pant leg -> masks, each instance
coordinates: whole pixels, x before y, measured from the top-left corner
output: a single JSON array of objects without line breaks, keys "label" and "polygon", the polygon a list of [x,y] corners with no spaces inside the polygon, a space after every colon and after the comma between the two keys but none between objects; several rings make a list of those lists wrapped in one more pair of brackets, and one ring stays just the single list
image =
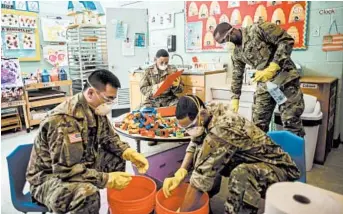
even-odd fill
[{"label": "pant leg", "polygon": [[254,95],[254,103],[252,108],[253,122],[258,127],[265,132],[268,132],[269,128],[269,125],[274,111],[276,103],[267,90],[266,85],[265,83],[259,83],[259,84],[256,89],[256,91]]},{"label": "pant leg", "polygon": [[300,88],[300,84],[299,79],[294,79],[296,80],[293,80],[284,87],[283,91],[286,97],[287,97],[287,101],[283,104],[279,106],[279,107],[281,114],[281,119],[283,124],[283,128],[303,138],[305,134],[301,119],[301,116],[304,110],[305,105],[304,104],[303,94]]},{"label": "pant leg", "polygon": [[34,198],[40,203],[44,205],[51,211],[55,213],[65,213],[69,212],[72,214],[95,214],[99,213],[100,207],[100,195],[97,188],[93,185],[89,183],[67,182],[63,182],[59,179],[55,178],[51,178],[39,186],[31,187],[31,193]]},{"label": "pant leg", "polygon": [[257,213],[259,206],[260,200],[265,197],[265,194],[268,187],[274,183],[287,180],[287,174],[283,169],[277,172],[275,171],[265,163],[256,163],[252,164],[241,164],[236,167],[231,173],[228,184],[229,193],[227,199],[225,203],[225,213],[229,214],[246,213]]}]

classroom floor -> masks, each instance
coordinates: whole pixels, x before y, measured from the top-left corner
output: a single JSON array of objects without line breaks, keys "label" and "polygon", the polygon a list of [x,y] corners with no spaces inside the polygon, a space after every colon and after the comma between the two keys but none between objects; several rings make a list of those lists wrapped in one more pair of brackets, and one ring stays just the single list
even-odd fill
[{"label": "classroom floor", "polygon": [[[325,165],[315,165],[311,171],[307,173],[307,179],[309,184],[341,194],[343,194],[343,145],[341,144],[339,148],[332,150],[327,159]],[[2,171],[1,176],[1,189],[2,193],[1,202],[1,214],[14,214],[19,212],[15,210],[11,202],[9,184],[6,156],[10,154],[18,145],[32,143],[34,138],[37,133],[37,128],[29,133],[25,131],[14,133],[6,133],[1,135],[1,167]],[[215,214],[216,213],[223,213],[224,208],[223,205],[226,197],[227,189],[226,187],[228,179],[224,178],[222,184],[220,193],[211,200],[211,206]],[[152,147],[146,146],[142,146],[142,152],[149,152],[152,150],[171,147],[171,144],[160,144],[157,146]],[[102,202],[102,206],[100,212],[102,214],[107,214],[106,199],[106,195],[104,191],[101,192]],[[134,149],[135,145],[132,140],[125,139]],[[132,167],[128,163],[127,167],[127,171],[132,173]],[[28,185],[24,189],[28,191]]]}]

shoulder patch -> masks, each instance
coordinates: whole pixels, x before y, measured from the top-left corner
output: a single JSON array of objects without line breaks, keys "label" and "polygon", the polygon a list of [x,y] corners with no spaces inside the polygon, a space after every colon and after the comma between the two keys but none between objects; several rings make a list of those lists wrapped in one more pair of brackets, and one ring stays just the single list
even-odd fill
[{"label": "shoulder patch", "polygon": [[70,143],[77,143],[82,141],[81,133],[77,132],[77,133],[68,134],[68,136]]}]

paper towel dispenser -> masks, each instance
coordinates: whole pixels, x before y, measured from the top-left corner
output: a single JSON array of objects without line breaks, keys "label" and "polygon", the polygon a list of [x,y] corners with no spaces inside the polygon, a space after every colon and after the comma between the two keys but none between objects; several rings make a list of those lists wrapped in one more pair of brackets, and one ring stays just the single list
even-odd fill
[{"label": "paper towel dispenser", "polygon": [[167,44],[168,52],[175,52],[176,50],[176,35],[169,35],[167,39]]}]

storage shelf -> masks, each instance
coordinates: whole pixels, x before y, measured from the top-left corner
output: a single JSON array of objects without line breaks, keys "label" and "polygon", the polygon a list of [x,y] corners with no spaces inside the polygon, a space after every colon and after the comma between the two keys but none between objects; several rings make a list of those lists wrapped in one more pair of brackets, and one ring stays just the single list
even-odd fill
[{"label": "storage shelf", "polygon": [[31,119],[29,123],[30,123],[31,126],[40,124],[41,120],[37,119],[38,120],[33,120]]},{"label": "storage shelf", "polygon": [[2,118],[1,121],[1,126],[6,126],[14,124],[16,124],[16,125],[20,123],[20,121],[19,121],[17,116],[13,116],[15,117],[6,118]]},{"label": "storage shelf", "polygon": [[1,108],[15,107],[25,105],[25,101],[23,100],[19,100],[17,101],[5,102],[1,103]]},{"label": "storage shelf", "polygon": [[56,98],[44,100],[37,101],[31,102],[29,103],[29,107],[31,108],[44,106],[56,104],[61,103],[67,99],[68,97],[69,99],[68,95],[67,97]]},{"label": "storage shelf", "polygon": [[59,81],[43,83],[32,83],[34,84],[25,85],[25,89],[28,90],[39,89],[44,88],[55,87],[64,86],[68,86],[72,85],[72,81],[70,80],[66,80],[62,81]]},{"label": "storage shelf", "polygon": [[18,125],[15,125],[11,126],[1,127],[1,131],[5,131],[13,129],[18,129],[16,128],[20,129],[22,128]]}]

